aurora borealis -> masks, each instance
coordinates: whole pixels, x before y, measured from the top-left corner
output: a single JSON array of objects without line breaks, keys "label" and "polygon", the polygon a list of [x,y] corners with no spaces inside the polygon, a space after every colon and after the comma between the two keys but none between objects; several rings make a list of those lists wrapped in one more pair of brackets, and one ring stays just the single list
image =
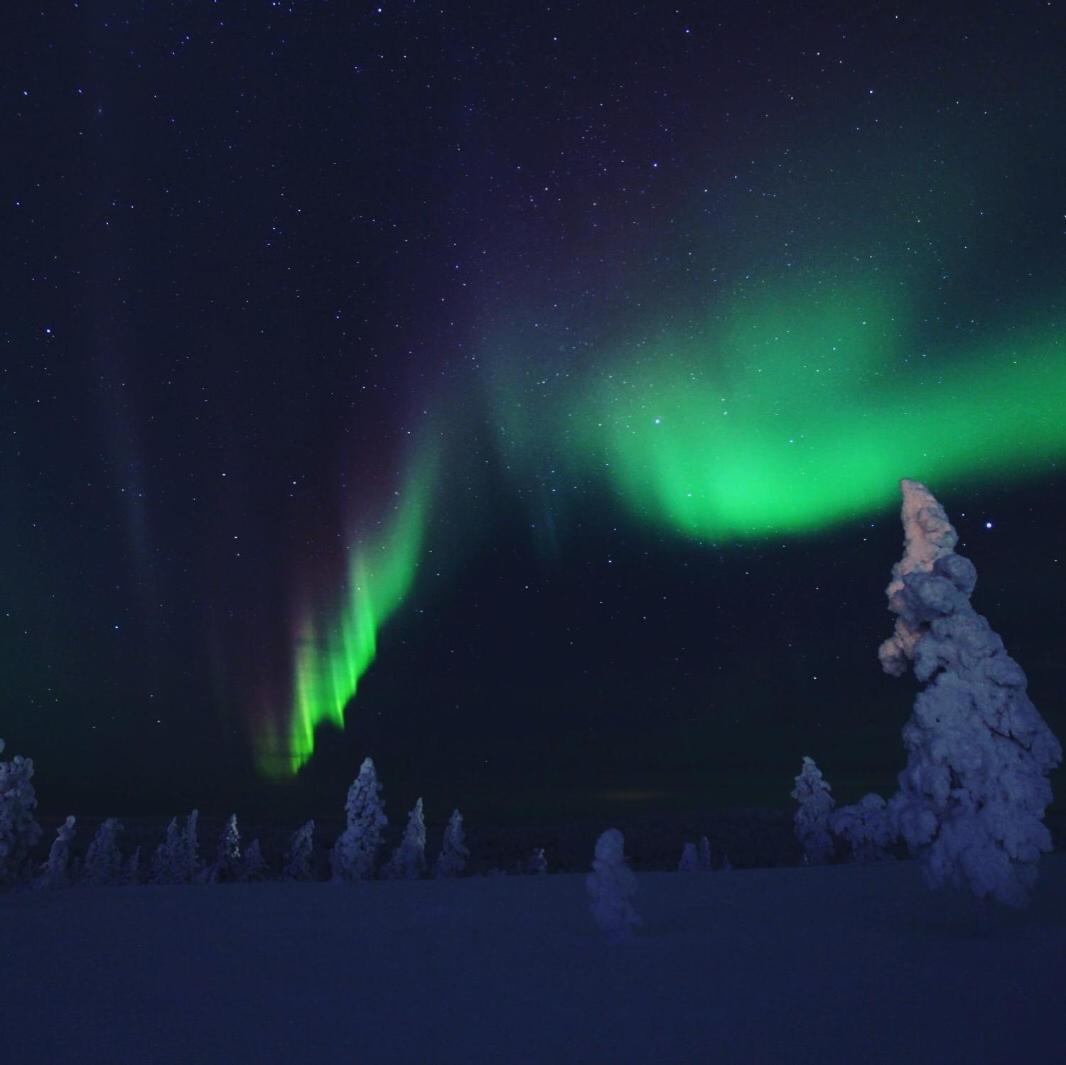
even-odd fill
[{"label": "aurora borealis", "polygon": [[[119,4],[17,18],[6,119],[14,166],[0,180],[11,250],[0,295],[4,310],[1,630],[13,697],[0,735],[78,792],[149,809],[257,796],[263,808],[328,792],[371,752],[407,806],[435,782],[468,808],[548,809],[564,793],[572,811],[647,794],[678,804],[727,799],[725,780],[768,780],[821,743],[830,775],[867,783],[891,772],[904,699],[882,684],[868,646],[883,626],[880,582],[897,550],[894,515],[901,476],[927,482],[957,519],[991,598],[1053,730],[1061,713],[1063,460],[1066,455],[1066,252],[1061,177],[1066,141],[1057,23],[1043,6],[989,14],[916,5],[881,11],[577,5],[376,6],[340,11],[317,5],[140,7]],[[1013,573],[1022,564],[1041,576],[1041,602],[1014,595]]]}]

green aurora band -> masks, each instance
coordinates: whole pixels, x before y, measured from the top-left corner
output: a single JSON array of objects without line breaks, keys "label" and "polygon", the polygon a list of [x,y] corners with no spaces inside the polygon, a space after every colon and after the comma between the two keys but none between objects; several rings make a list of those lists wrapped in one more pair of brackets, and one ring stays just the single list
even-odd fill
[{"label": "green aurora band", "polygon": [[295,774],[313,753],[317,727],[328,722],[343,730],[345,706],[355,697],[361,679],[376,657],[379,630],[402,604],[413,586],[423,549],[431,505],[436,457],[425,447],[415,457],[394,510],[373,535],[358,540],[350,550],[344,598],[335,612],[323,619],[306,610],[298,622],[293,670],[291,711],[287,728],[282,733],[270,724],[257,737],[256,765],[262,775],[280,780]]},{"label": "green aurora band", "polygon": [[[915,477],[938,486],[1047,473],[1066,452],[1066,337],[1057,323],[973,339],[964,346],[921,349],[903,316],[868,289],[854,288],[785,293],[713,321],[703,329],[624,345],[572,376],[535,372],[536,360],[515,358],[523,343],[501,344],[486,396],[488,421],[495,427],[503,467],[526,498],[561,505],[566,490],[605,483],[638,522],[700,540],[753,538],[807,533],[896,504],[900,477]],[[325,721],[343,728],[345,708],[375,656],[379,629],[409,595],[426,537],[431,490],[440,462],[420,455],[410,470],[398,507],[379,533],[352,549],[343,604],[325,622],[309,613],[299,627],[295,654],[291,719],[284,736],[268,731],[261,738],[259,768],[269,776],[292,775],[313,753],[315,728]]]}]

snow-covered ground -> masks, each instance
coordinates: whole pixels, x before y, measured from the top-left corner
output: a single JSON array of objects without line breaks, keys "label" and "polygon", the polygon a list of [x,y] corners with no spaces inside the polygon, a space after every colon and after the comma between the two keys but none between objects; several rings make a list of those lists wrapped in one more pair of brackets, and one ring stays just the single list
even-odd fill
[{"label": "snow-covered ground", "polygon": [[983,926],[961,899],[926,891],[913,862],[686,874],[642,873],[635,902],[645,922],[634,941],[606,943],[590,920],[582,876],[567,875],[352,884],[290,883],[20,891],[0,895],[0,945],[4,971],[0,1007],[0,1060],[13,1063],[235,1063],[312,1062],[509,1063],[834,1062],[953,1063],[1062,1061],[1066,1039],[1066,854],[1046,858],[1034,904],[1024,912],[995,909]]}]

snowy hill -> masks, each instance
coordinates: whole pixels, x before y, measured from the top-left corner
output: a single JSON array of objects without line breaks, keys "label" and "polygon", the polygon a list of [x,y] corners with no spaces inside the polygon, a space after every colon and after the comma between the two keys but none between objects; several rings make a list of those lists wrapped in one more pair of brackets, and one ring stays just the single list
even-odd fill
[{"label": "snowy hill", "polygon": [[0,940],[5,976],[0,1012],[3,1059],[20,1065],[226,1062],[493,1063],[882,1062],[1034,1062],[1059,1060],[1066,1027],[1066,854],[1045,858],[1032,906],[1026,911],[993,910],[983,926],[963,899],[926,891],[913,862],[688,874],[640,873],[636,904],[644,923],[633,942],[612,945],[601,938],[589,917],[582,876],[564,875],[346,884],[288,883],[18,891],[0,895]]}]

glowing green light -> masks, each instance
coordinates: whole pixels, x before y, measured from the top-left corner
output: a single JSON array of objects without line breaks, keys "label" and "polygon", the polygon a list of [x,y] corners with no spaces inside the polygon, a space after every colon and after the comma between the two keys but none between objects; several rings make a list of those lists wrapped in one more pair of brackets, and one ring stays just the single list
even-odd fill
[{"label": "glowing green light", "polygon": [[358,541],[351,551],[343,602],[325,621],[309,612],[299,621],[293,672],[292,706],[287,732],[268,725],[260,731],[256,765],[263,774],[279,778],[296,772],[313,753],[316,728],[325,721],[343,729],[345,708],[355,695],[360,681],[376,656],[378,632],[407,596],[414,581],[422,551],[429,509],[435,459],[423,452],[414,463],[395,509],[377,532]]}]

